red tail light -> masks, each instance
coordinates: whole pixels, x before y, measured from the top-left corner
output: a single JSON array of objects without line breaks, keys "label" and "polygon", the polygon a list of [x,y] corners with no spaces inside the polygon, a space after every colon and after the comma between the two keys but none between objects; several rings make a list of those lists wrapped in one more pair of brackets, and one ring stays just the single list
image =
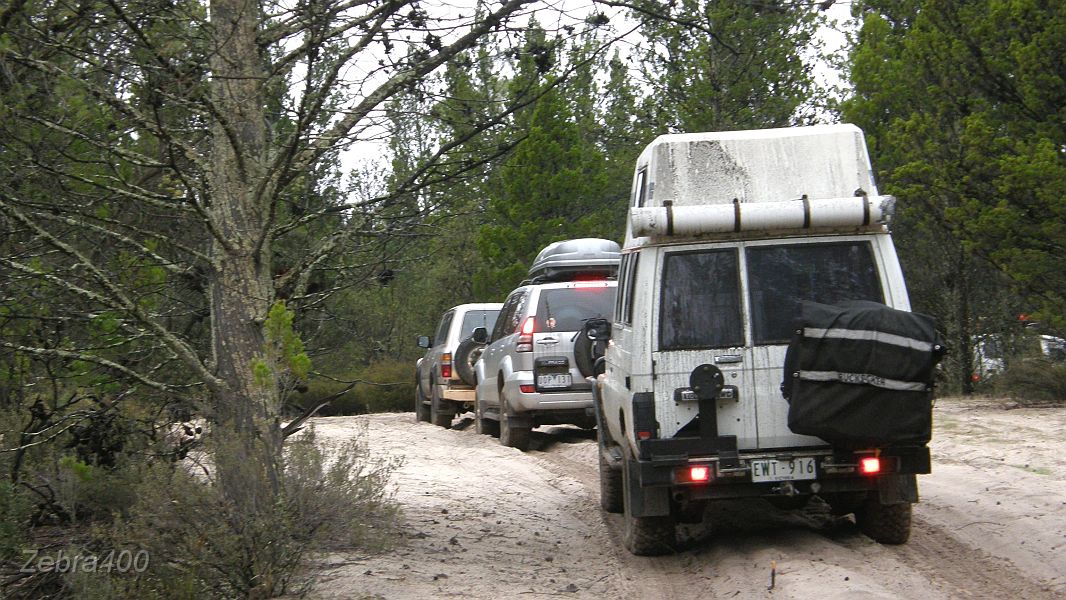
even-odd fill
[{"label": "red tail light", "polygon": [[714,476],[713,466],[704,464],[706,465],[692,465],[676,468],[674,477],[677,484],[703,484],[711,482]]},{"label": "red tail light", "polygon": [[531,384],[523,384],[519,386],[522,393],[530,394],[535,392],[535,386]]},{"label": "red tail light", "polygon": [[447,379],[451,378],[452,374],[452,353],[444,353],[441,358],[441,362],[440,369],[442,378]]},{"label": "red tail light", "polygon": [[521,332],[522,335],[532,335],[535,331],[535,317],[529,316],[522,325]]},{"label": "red tail light", "polygon": [[535,317],[529,316],[522,325],[516,345],[515,352],[533,352],[533,335],[535,331]]},{"label": "red tail light", "polygon": [[872,475],[880,472],[881,468],[880,459],[877,457],[863,457],[860,462],[860,470],[862,474]]}]

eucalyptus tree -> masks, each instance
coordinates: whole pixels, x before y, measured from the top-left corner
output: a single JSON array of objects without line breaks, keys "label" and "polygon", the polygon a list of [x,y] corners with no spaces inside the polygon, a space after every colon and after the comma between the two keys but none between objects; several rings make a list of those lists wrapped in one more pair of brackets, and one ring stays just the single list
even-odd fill
[{"label": "eucalyptus tree", "polygon": [[[0,143],[0,208],[5,236],[0,272],[9,306],[46,302],[63,320],[65,333],[2,339],[0,346],[14,355],[61,361],[118,376],[129,388],[195,400],[242,457],[242,466],[219,462],[221,485],[233,502],[264,506],[279,489],[278,474],[283,438],[296,427],[281,425],[283,388],[308,370],[306,353],[292,334],[292,311],[305,311],[351,281],[336,280],[360,245],[403,228],[407,212],[426,208],[397,204],[405,194],[464,172],[471,165],[454,151],[491,124],[496,116],[437,140],[402,179],[385,188],[354,196],[328,181],[329,163],[353,143],[386,135],[384,105],[402,92],[416,90],[433,73],[490,34],[503,30],[532,3],[526,0],[482,4],[479,11],[424,5],[416,0],[308,0],[281,2],[259,0],[87,1],[72,5],[56,1],[8,3],[0,14],[0,74],[4,79]],[[21,316],[40,323],[57,316],[24,311]],[[107,341],[86,332],[105,323]]]}]

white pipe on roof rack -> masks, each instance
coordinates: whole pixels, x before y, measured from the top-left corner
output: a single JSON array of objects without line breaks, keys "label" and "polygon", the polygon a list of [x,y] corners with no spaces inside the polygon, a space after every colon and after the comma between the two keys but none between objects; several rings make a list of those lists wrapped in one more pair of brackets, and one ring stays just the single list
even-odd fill
[{"label": "white pipe on roof rack", "polygon": [[630,212],[630,226],[632,235],[637,237],[694,236],[705,234],[753,231],[859,228],[886,224],[891,214],[894,202],[893,196],[856,196],[840,198],[806,199],[772,202],[744,202],[691,206],[671,206],[633,208]]}]

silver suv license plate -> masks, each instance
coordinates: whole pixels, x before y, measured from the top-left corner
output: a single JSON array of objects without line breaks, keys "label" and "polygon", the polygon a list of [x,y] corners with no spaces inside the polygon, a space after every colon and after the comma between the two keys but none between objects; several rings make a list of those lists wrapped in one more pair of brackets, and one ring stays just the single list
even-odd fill
[{"label": "silver suv license plate", "polygon": [[537,387],[541,389],[558,389],[569,388],[572,383],[572,377],[570,373],[559,373],[555,374],[541,374],[537,375]]},{"label": "silver suv license plate", "polygon": [[816,460],[813,456],[788,460],[767,459],[751,461],[752,482],[769,482],[799,480],[808,480],[816,478]]}]

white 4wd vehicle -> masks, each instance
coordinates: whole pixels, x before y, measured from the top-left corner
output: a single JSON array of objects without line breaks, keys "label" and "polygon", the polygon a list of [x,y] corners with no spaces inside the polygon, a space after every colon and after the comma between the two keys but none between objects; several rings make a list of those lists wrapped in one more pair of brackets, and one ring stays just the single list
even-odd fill
[{"label": "white 4wd vehicle", "polygon": [[600,438],[601,504],[606,511],[624,513],[624,546],[637,555],[659,554],[674,550],[676,521],[699,521],[709,501],[762,497],[785,507],[797,507],[818,494],[839,514],[854,513],[862,530],[880,542],[903,543],[909,535],[911,504],[917,501],[916,473],[928,473],[933,367],[944,349],[928,318],[910,313],[904,281],[885,222],[893,199],[877,196],[861,131],[848,124],[772,130],[660,136],[639,156],[620,270],[618,298],[594,395]]},{"label": "white 4wd vehicle", "polygon": [[460,304],[448,310],[442,315],[434,337],[422,336],[418,337],[418,346],[428,349],[425,356],[416,362],[415,412],[418,421],[430,421],[442,427],[449,427],[455,415],[471,408],[474,397],[473,375],[472,366],[481,347],[469,338],[476,328],[492,328],[501,307],[501,303]]},{"label": "white 4wd vehicle", "polygon": [[502,444],[524,450],[528,448],[531,430],[538,425],[567,423],[593,427],[591,384],[585,377],[592,375],[592,362],[582,363],[575,359],[575,346],[587,320],[608,318],[613,309],[617,282],[613,278],[617,270],[619,247],[615,242],[597,239],[577,239],[552,244],[541,251],[530,270],[530,281],[508,294],[491,336],[487,331],[475,332],[475,339],[486,339],[487,343],[476,365],[476,425],[479,432],[499,435]]}]

